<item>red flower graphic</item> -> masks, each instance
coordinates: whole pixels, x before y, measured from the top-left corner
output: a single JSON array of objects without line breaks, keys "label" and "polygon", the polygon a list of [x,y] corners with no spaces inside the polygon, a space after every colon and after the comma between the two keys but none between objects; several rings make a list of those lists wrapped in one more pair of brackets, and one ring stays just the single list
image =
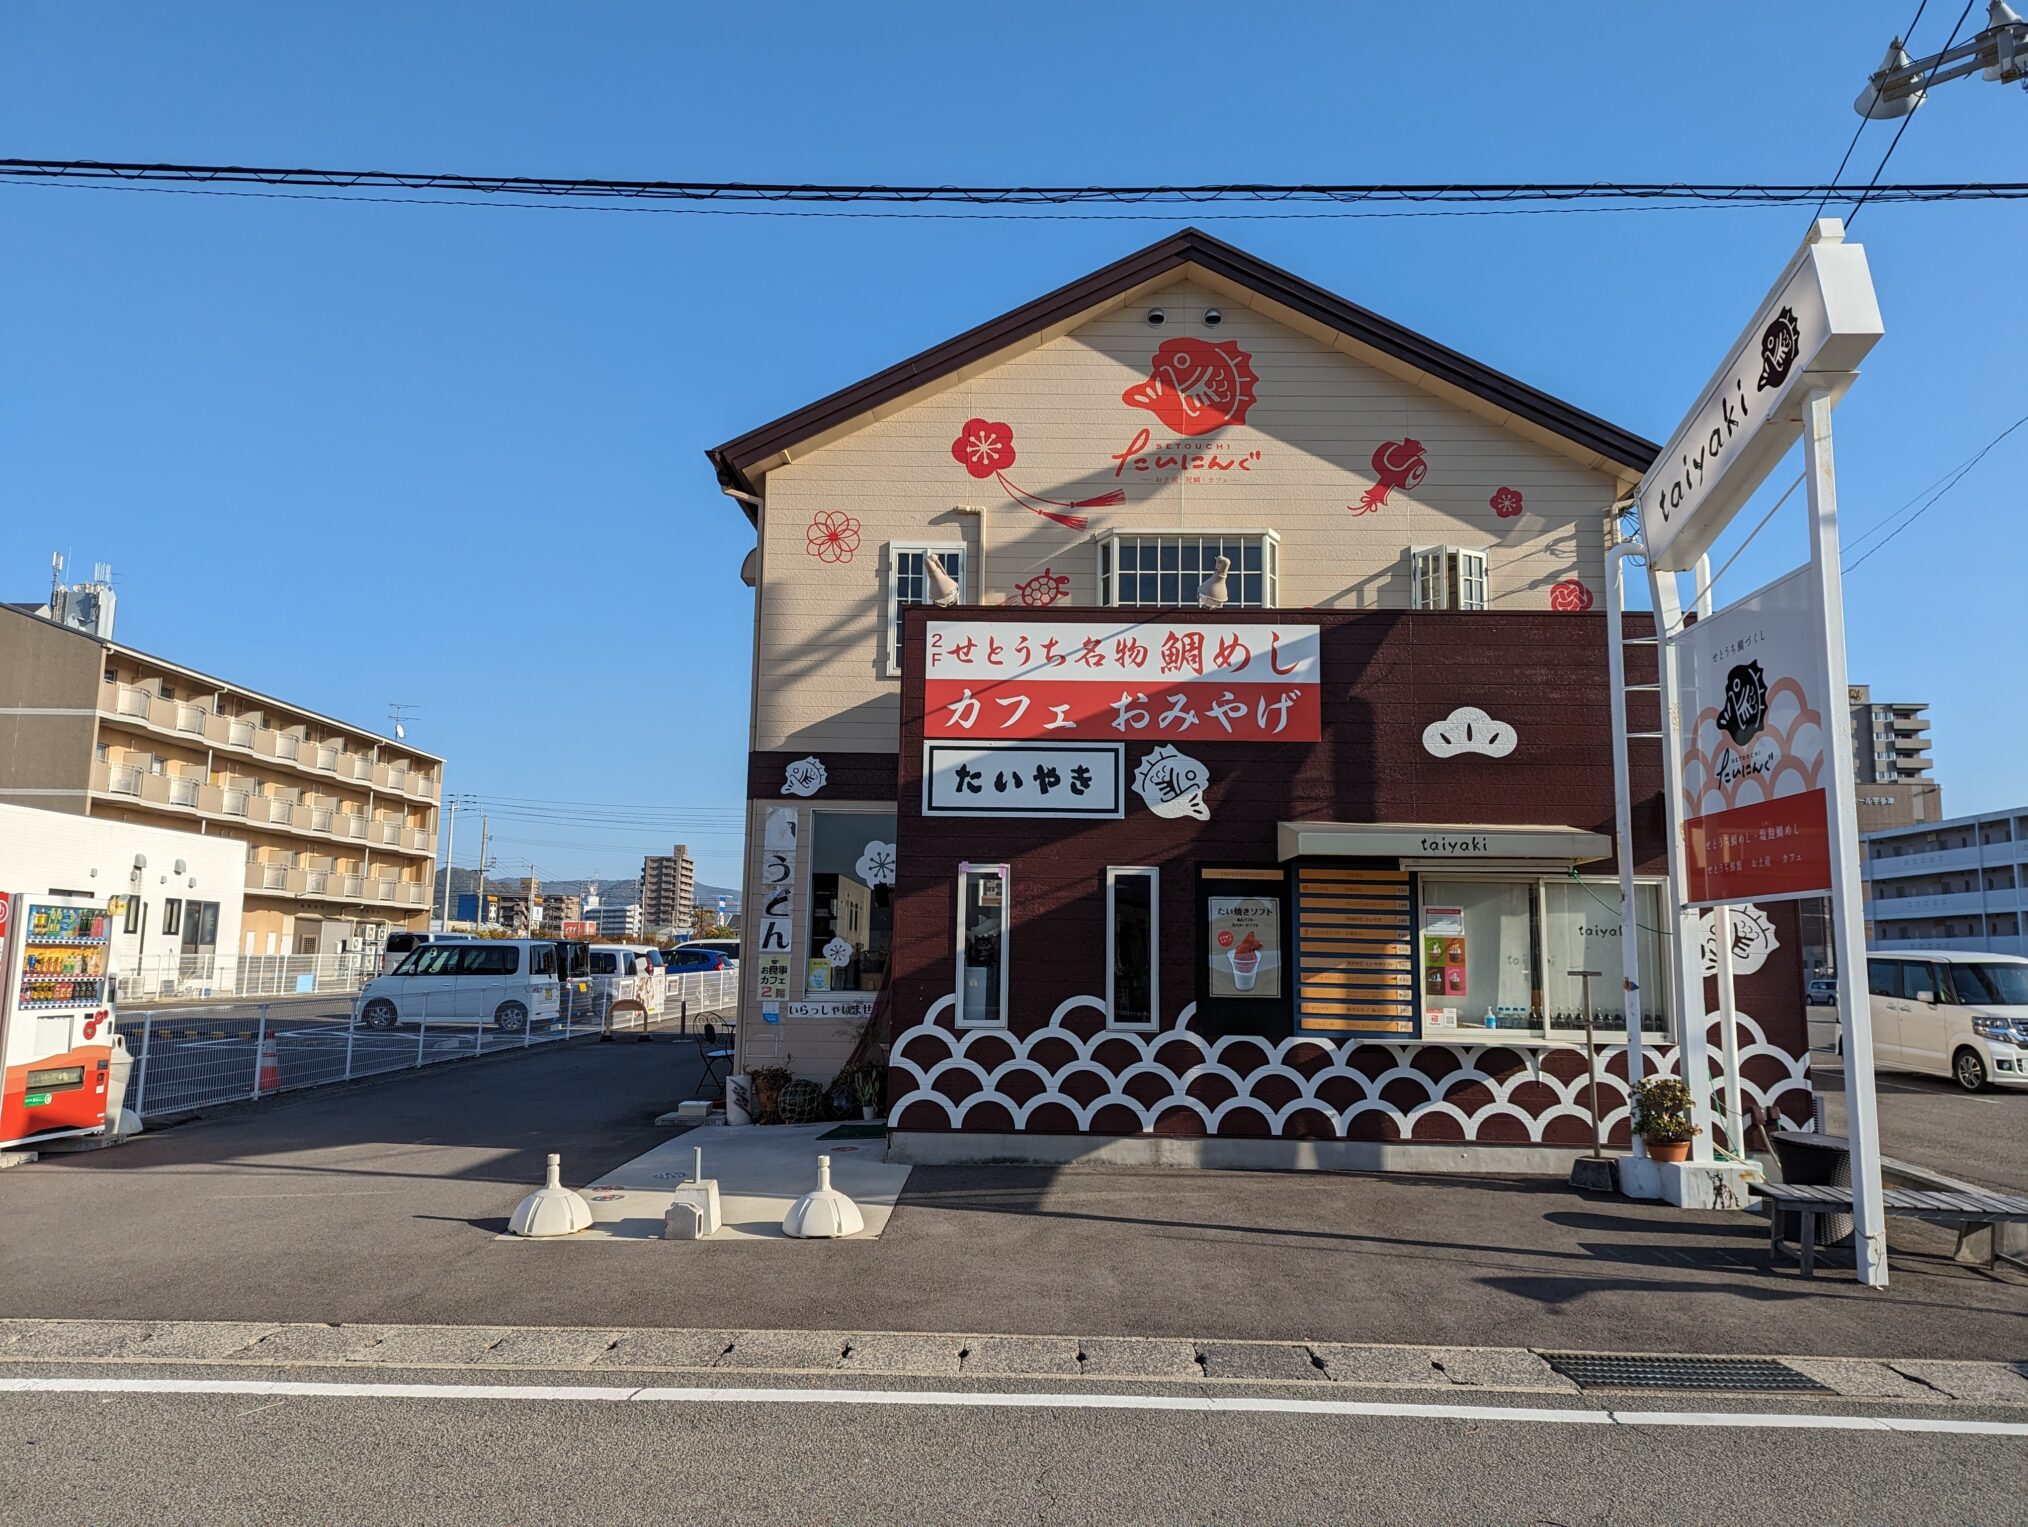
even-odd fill
[{"label": "red flower graphic", "polygon": [[807,531],[806,553],[817,557],[824,562],[834,564],[850,562],[859,546],[861,537],[861,520],[841,511],[832,510],[815,513]]},{"label": "red flower graphic", "polygon": [[1083,530],[1088,524],[1086,517],[1055,512],[1059,510],[1124,504],[1124,491],[1116,490],[1079,501],[1060,501],[1025,492],[1007,479],[1003,469],[1016,461],[1012,427],[1004,423],[973,418],[966,421],[950,452],[974,479],[995,478],[1009,496],[1033,512],[1072,529]]},{"label": "red flower graphic", "polygon": [[1510,487],[1502,486],[1496,490],[1489,501],[1491,507],[1497,516],[1504,519],[1517,517],[1523,513],[1523,496],[1520,491]]},{"label": "red flower graphic", "polygon": [[1422,481],[1428,469],[1423,446],[1411,437],[1397,441],[1384,441],[1372,455],[1371,464],[1376,476],[1376,483],[1364,492],[1358,505],[1347,507],[1356,515],[1371,513],[1386,504],[1389,491],[1395,489],[1411,490]]},{"label": "red flower graphic", "polygon": [[1248,356],[1233,340],[1218,343],[1180,336],[1162,343],[1152,358],[1150,379],[1126,390],[1121,401],[1154,412],[1167,429],[1182,437],[1203,436],[1230,425],[1241,425],[1254,402],[1257,379]]},{"label": "red flower graphic", "polygon": [[1007,424],[974,418],[966,421],[958,438],[951,446],[952,456],[962,464],[973,478],[983,480],[1013,464],[1016,458],[1011,427]]},{"label": "red flower graphic", "polygon": [[1550,590],[1550,608],[1555,611],[1570,612],[1583,612],[1593,607],[1594,596],[1587,586],[1575,578],[1561,581],[1553,585]]}]

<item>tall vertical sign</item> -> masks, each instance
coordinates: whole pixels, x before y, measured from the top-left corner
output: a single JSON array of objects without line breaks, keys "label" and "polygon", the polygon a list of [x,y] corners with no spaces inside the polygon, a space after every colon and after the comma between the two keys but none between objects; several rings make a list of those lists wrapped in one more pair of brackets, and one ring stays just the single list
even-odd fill
[{"label": "tall vertical sign", "polygon": [[[1856,820],[1830,424],[1832,410],[1883,330],[1864,250],[1845,241],[1842,222],[1819,219],[1636,490],[1660,647],[1665,788],[1673,911],[1672,967],[1683,1031],[1681,1074],[1709,1075],[1703,977],[1696,955],[1698,906],[1789,896],[1832,892],[1855,1214],[1855,1258],[1861,1282],[1884,1287],[1887,1269],[1870,1017],[1866,1010]],[[1811,557],[1808,567],[1686,630],[1682,620],[1676,576],[1692,569],[1784,455],[1801,439],[1808,485]],[[1698,1163],[1710,1166],[1713,1123],[1709,1087],[1694,1086]],[[1623,749],[1616,749],[1621,792],[1627,790]],[[1721,1025],[1732,1024],[1721,993]]]},{"label": "tall vertical sign", "polygon": [[794,950],[793,900],[798,856],[798,812],[793,806],[770,806],[766,815],[759,884],[761,902],[756,927],[757,997],[763,1001],[779,1001],[788,997]]}]

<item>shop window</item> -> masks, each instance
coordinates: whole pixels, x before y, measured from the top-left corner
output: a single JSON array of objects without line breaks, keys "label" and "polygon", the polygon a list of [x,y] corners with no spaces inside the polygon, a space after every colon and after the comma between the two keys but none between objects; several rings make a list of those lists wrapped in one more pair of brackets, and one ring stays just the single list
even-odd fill
[{"label": "shop window", "polygon": [[886,978],[893,927],[896,821],[893,813],[814,811],[808,836],[810,907],[804,986],[805,993],[877,991]]},{"label": "shop window", "polygon": [[1151,1031],[1159,1027],[1159,999],[1158,872],[1151,868],[1111,868],[1107,869],[1108,1023],[1113,1029]]},{"label": "shop window", "polygon": [[1134,607],[1195,607],[1203,579],[1215,571],[1215,559],[1222,555],[1229,560],[1227,608],[1275,608],[1278,602],[1278,538],[1271,532],[1202,535],[1113,535],[1100,541],[1100,601],[1106,605]]},{"label": "shop window", "polygon": [[901,612],[904,608],[932,603],[926,557],[932,553],[957,586],[962,604],[966,587],[964,546],[960,543],[891,544],[885,610],[885,671],[889,677],[899,676],[901,653]]},{"label": "shop window", "polygon": [[[1424,1038],[1483,1040],[1493,1036],[1581,1041],[1584,1023],[1583,981],[1570,971],[1600,971],[1591,983],[1592,1010],[1599,1029],[1608,1036],[1623,1031],[1622,955],[1618,888],[1615,882],[1555,880],[1425,879],[1421,883],[1417,923]],[[1642,1032],[1649,1037],[1666,1037],[1670,1030],[1660,886],[1640,883],[1634,890]]]},{"label": "shop window", "polygon": [[1489,602],[1488,552],[1447,546],[1412,548],[1413,604],[1418,609],[1484,610]]},{"label": "shop window", "polygon": [[180,900],[172,898],[164,901],[161,931],[164,936],[179,935],[182,925],[182,910],[183,904]]},{"label": "shop window", "polygon": [[956,967],[957,1023],[958,1027],[1003,1027],[1007,1023],[1009,890],[1008,870],[1006,865],[968,865],[959,872],[957,890]]}]

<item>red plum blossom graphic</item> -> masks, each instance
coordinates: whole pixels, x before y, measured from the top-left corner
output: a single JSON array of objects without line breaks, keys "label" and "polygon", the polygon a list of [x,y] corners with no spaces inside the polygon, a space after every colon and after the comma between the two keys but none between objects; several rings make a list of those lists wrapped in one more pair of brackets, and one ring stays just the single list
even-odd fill
[{"label": "red plum blossom graphic", "polygon": [[859,546],[861,537],[861,520],[842,511],[826,510],[814,515],[806,536],[806,553],[817,557],[825,563],[837,564],[850,562]]},{"label": "red plum blossom graphic", "polygon": [[1062,510],[1115,505],[1126,502],[1122,489],[1075,501],[1060,501],[1025,492],[1007,479],[1004,469],[1016,461],[1013,431],[1009,424],[973,417],[966,421],[951,448],[951,454],[975,480],[995,479],[1009,497],[1035,513],[1071,529],[1084,529],[1088,524],[1086,517],[1058,512]]},{"label": "red plum blossom graphic", "polygon": [[1161,344],[1152,359],[1149,379],[1124,391],[1122,402],[1154,413],[1167,429],[1184,438],[1205,435],[1227,426],[1244,424],[1248,410],[1254,404],[1257,379],[1249,356],[1234,340],[1215,343],[1191,337],[1176,337]]},{"label": "red plum blossom graphic", "polygon": [[1518,517],[1524,512],[1523,496],[1520,491],[1503,485],[1495,491],[1489,500],[1490,506],[1497,516],[1504,519]]},{"label": "red plum blossom graphic", "polygon": [[1581,581],[1573,578],[1560,581],[1552,586],[1549,592],[1550,609],[1563,612],[1584,612],[1592,608],[1595,599],[1589,588]]},{"label": "red plum blossom graphic", "polygon": [[1022,606],[1037,608],[1050,606],[1069,595],[1070,578],[1066,575],[1055,575],[1046,566],[1042,573],[1016,585],[1015,592]]},{"label": "red plum blossom graphic", "polygon": [[1358,505],[1348,507],[1352,514],[1361,515],[1375,512],[1388,501],[1388,493],[1394,489],[1411,490],[1423,480],[1428,468],[1423,446],[1411,437],[1397,441],[1383,442],[1372,455],[1371,464],[1376,476],[1375,484],[1364,492]]}]

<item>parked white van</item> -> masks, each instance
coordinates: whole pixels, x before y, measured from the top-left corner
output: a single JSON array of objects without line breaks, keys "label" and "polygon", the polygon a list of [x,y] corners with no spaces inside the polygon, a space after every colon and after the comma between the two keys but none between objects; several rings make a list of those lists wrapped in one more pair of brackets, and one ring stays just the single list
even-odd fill
[{"label": "parked white van", "polygon": [[1952,1077],[1969,1092],[1993,1086],[2028,1086],[2028,958],[1980,952],[1909,950],[1869,956],[1868,979],[1876,1068]]},{"label": "parked white van", "polygon": [[530,939],[476,940],[433,943],[414,950],[392,972],[369,981],[355,1003],[356,1022],[369,1029],[390,1030],[401,1024],[490,1025],[514,1034],[556,1022],[559,1009],[556,943]]}]

